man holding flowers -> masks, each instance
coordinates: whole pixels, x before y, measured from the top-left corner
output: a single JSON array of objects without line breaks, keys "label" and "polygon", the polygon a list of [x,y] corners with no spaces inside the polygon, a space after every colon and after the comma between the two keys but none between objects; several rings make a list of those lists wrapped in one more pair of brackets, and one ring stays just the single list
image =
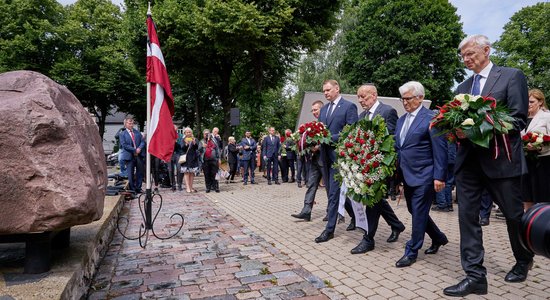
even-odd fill
[{"label": "man holding flowers", "polygon": [[457,284],[444,289],[444,294],[450,296],[465,296],[469,294],[487,294],[486,269],[483,265],[484,251],[482,240],[482,232],[478,219],[480,208],[482,192],[486,188],[505,216],[510,241],[516,263],[504,279],[508,282],[520,282],[525,280],[529,269],[532,265],[533,254],[521,246],[519,239],[519,231],[523,212],[521,188],[521,175],[525,173],[526,167],[520,135],[520,131],[525,128],[528,103],[528,94],[526,78],[521,71],[511,68],[500,67],[493,64],[489,58],[491,45],[487,37],[482,35],[473,35],[465,38],[458,47],[465,66],[474,72],[474,75],[459,85],[456,94],[465,94],[490,96],[507,107],[513,128],[507,130],[507,134],[495,134],[486,148],[474,143],[460,130],[456,130],[459,143],[455,164],[455,171],[459,209],[459,217],[461,261],[467,277]]},{"label": "man holding flowers", "polygon": [[448,243],[447,237],[437,226],[429,215],[430,208],[436,192],[440,192],[445,186],[447,167],[447,143],[445,137],[429,127],[433,114],[430,110],[422,106],[425,93],[421,83],[414,81],[410,81],[401,86],[399,90],[404,107],[407,113],[399,118],[397,122],[395,140],[395,147],[398,154],[397,172],[404,184],[404,193],[408,210],[412,216],[412,231],[411,238],[406,244],[404,256],[395,263],[398,268],[410,266],[416,261],[419,251],[423,243],[426,232],[432,240],[432,246],[425,251],[426,254],[436,254],[441,246]]}]

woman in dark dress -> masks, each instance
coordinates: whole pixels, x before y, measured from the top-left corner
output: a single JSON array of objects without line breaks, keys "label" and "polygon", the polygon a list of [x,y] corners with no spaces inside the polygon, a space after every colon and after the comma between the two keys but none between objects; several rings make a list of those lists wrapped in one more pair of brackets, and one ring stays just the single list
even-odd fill
[{"label": "woman in dark dress", "polygon": [[[522,177],[522,185],[524,200],[524,208],[528,209],[536,203],[550,201],[550,146],[544,146],[537,143],[534,144],[530,143],[525,146],[526,153],[528,153],[527,161],[528,173]],[[528,119],[527,128],[521,133],[524,135],[529,132],[535,132],[546,135],[550,135],[550,114],[546,106],[544,94],[539,89],[533,89],[529,91]]]},{"label": "woman in dark dress", "polygon": [[182,155],[186,155],[186,161],[181,164],[181,171],[184,175],[184,180],[186,187],[187,193],[197,192],[197,190],[193,188],[193,184],[195,173],[199,168],[199,157],[198,153],[199,141],[194,137],[191,129],[188,127],[184,129],[184,135],[181,146],[182,150]]},{"label": "woman in dark dress", "polygon": [[239,150],[236,144],[236,139],[232,136],[231,135],[228,139],[228,147],[227,160],[229,165],[230,171],[230,176],[229,181],[234,184],[234,179],[237,169],[237,158]]}]

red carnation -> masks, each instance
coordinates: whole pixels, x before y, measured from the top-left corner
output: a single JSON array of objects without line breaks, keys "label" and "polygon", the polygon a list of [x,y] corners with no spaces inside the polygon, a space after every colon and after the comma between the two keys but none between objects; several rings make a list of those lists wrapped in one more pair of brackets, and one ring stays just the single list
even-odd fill
[{"label": "red carnation", "polygon": [[372,158],[372,154],[370,153],[369,152],[366,156],[366,158],[370,160]]},{"label": "red carnation", "polygon": [[550,136],[548,135],[544,135],[543,138],[543,142],[550,142]]},{"label": "red carnation", "polygon": [[344,157],[345,156],[345,152],[343,151],[341,151],[340,154],[341,157]]},{"label": "red carnation", "polygon": [[380,162],[376,161],[374,162],[373,163],[373,168],[378,168],[379,167],[379,163]]},{"label": "red carnation", "polygon": [[376,142],[373,138],[372,140],[371,138],[370,143],[373,147],[374,146]]}]

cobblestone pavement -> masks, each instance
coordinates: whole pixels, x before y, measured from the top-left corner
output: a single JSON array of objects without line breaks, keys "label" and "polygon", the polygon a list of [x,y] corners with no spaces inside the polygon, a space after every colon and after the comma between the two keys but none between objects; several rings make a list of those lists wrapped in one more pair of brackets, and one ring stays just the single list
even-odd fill
[{"label": "cobblestone pavement", "polygon": [[[464,275],[460,263],[457,213],[432,212],[431,216],[449,239],[449,244],[442,247],[437,255],[426,255],[421,251],[416,263],[407,268],[397,269],[394,264],[403,254],[405,241],[410,237],[410,218],[403,199],[399,205],[396,201],[390,203],[407,228],[396,243],[386,243],[391,230],[382,220],[377,234],[375,250],[361,255],[352,255],[348,252],[361,240],[361,230],[346,232],[347,223],[337,225],[335,238],[326,243],[316,244],[313,240],[325,228],[322,219],[326,206],[325,189],[319,189],[311,222],[304,222],[290,217],[291,213],[299,212],[302,206],[305,189],[289,183],[269,186],[260,176],[259,184],[243,186],[242,183],[220,184],[222,193],[204,193],[203,184],[198,182],[199,194],[163,190],[164,206],[155,227],[163,230],[159,236],[174,230],[174,225],[166,224],[173,212],[184,213],[186,220],[183,231],[170,240],[150,239],[146,250],[142,250],[137,241],[124,240],[117,233],[92,285],[90,299],[124,299],[155,298],[182,299],[290,299],[438,299],[444,297],[442,289],[461,280]],[[514,262],[509,245],[504,221],[492,218],[490,226],[484,227],[485,265],[488,270],[489,293],[486,297],[468,296],[473,299],[550,299],[550,268],[548,259],[535,256],[535,264],[526,282],[513,284],[504,282],[503,278]],[[130,202],[132,217],[130,230],[137,234],[138,211],[136,201]],[[424,249],[430,246],[428,237]]]}]

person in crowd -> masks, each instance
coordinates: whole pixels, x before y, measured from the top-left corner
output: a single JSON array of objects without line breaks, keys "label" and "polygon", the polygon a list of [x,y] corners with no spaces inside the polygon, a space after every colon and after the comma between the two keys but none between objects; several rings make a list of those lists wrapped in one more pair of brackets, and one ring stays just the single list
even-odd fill
[{"label": "person in crowd", "polygon": [[455,183],[454,174],[454,167],[456,154],[457,144],[454,142],[448,142],[447,159],[447,176],[444,190],[440,192],[436,193],[436,200],[437,206],[432,207],[432,211],[449,212],[453,212],[452,197],[452,191]]},{"label": "person in crowd", "polygon": [[[180,192],[182,190],[183,173],[181,173],[181,169],[178,163],[180,156],[182,153],[183,135],[180,133],[178,133],[177,138],[174,144],[174,149],[169,165],[169,173],[171,188],[172,192],[176,190],[176,184]],[[178,126],[174,125],[176,132],[178,132]]]},{"label": "person in crowd", "polygon": [[340,192],[340,183],[333,177],[339,171],[333,166],[336,160],[335,145],[338,140],[341,132],[345,125],[352,124],[358,120],[357,107],[355,104],[342,98],[340,94],[340,88],[337,80],[328,80],[323,83],[323,92],[325,97],[330,103],[322,107],[319,118],[319,121],[325,124],[331,133],[332,139],[332,145],[321,145],[321,157],[326,176],[326,186],[328,194],[328,220],[324,230],[315,240],[316,243],[320,243],[325,242],[333,238],[338,216],[338,207]]},{"label": "person in crowd", "polygon": [[308,163],[306,159],[306,155],[303,155],[297,152],[296,157],[296,179],[298,188],[302,188],[302,183],[307,186],[308,172],[309,174]]},{"label": "person in crowd", "polygon": [[232,136],[231,135],[228,139],[227,152],[227,161],[229,165],[229,172],[230,176],[228,179],[229,182],[234,183],[234,178],[237,171],[237,166],[238,156],[239,150],[234,137]]},{"label": "person in crowd", "polygon": [[203,169],[205,180],[206,189],[206,193],[208,193],[212,190],[214,190],[218,193],[220,192],[219,187],[219,183],[216,179],[216,175],[219,169],[221,163],[220,159],[221,151],[219,144],[215,138],[207,128],[203,132],[203,138],[202,142],[203,152]]},{"label": "person in crowd", "polygon": [[120,134],[127,130],[125,129],[127,128],[123,127],[119,129],[115,135],[115,139],[117,142],[119,146],[118,161],[120,170],[119,175],[120,176],[124,178],[127,178],[127,173],[125,161],[122,158],[123,154],[122,156],[123,151],[120,140]]},{"label": "person in crowd", "polygon": [[181,164],[181,172],[183,175],[187,193],[193,193],[198,191],[192,187],[193,186],[195,175],[199,168],[199,152],[200,142],[194,136],[191,128],[187,127],[184,130],[184,135],[181,146],[182,151],[182,155],[186,155],[186,161]]},{"label": "person in crowd", "polygon": [[423,244],[425,233],[432,239],[432,245],[424,252],[428,254],[436,254],[440,247],[448,243],[447,237],[437,226],[429,215],[430,208],[436,192],[444,190],[447,170],[447,143],[444,135],[439,135],[434,130],[430,130],[430,122],[434,115],[432,111],[421,105],[425,94],[424,86],[419,82],[411,81],[406,83],[399,88],[403,105],[407,113],[400,117],[397,122],[395,134],[395,146],[397,153],[397,171],[404,184],[404,193],[408,210],[412,216],[412,228],[411,239],[406,243],[404,256],[396,262],[396,268],[407,267],[414,263]]},{"label": "person in crowd", "polygon": [[159,192],[158,188],[160,181],[160,171],[162,160],[157,157],[153,155],[151,155],[151,162],[153,182],[154,186],[153,190],[154,194]]},{"label": "person in crowd", "polygon": [[[312,148],[310,153],[303,155],[307,164],[309,177],[307,177],[306,184],[307,190],[304,199],[304,204],[300,213],[296,214],[291,214],[292,217],[309,221],[311,221],[311,214],[317,190],[322,177],[323,169],[322,162],[320,159],[320,146],[315,144]],[[318,120],[321,109],[323,106],[323,101],[317,100],[312,104],[311,111],[314,117]]]},{"label": "person in crowd", "polygon": [[239,148],[242,154],[242,159],[241,159],[244,168],[243,173],[243,185],[247,185],[250,177],[250,184],[256,184],[255,179],[256,155],[257,145],[256,141],[252,138],[250,129],[245,132],[245,137],[243,137],[240,143]]},{"label": "person in crowd", "polygon": [[130,190],[136,193],[141,193],[143,189],[141,189],[144,176],[144,168],[143,157],[145,145],[145,140],[139,131],[134,128],[134,120],[132,116],[127,116],[124,121],[126,130],[119,135],[122,151],[122,159],[127,167],[127,172]]},{"label": "person in crowd", "polygon": [[[550,202],[550,146],[535,146],[529,143],[526,150],[534,154],[527,159],[528,174],[524,175],[522,184],[524,200],[524,207],[526,211],[536,203],[545,202]],[[545,97],[542,91],[538,89],[533,89],[529,91],[529,100],[527,124],[527,128],[521,132],[523,135],[529,132],[537,132],[546,135],[550,135],[550,113],[547,108],[545,101]]]},{"label": "person in crowd", "polygon": [[218,127],[214,127],[212,130],[212,135],[215,139],[217,143],[219,149],[223,149],[223,140],[219,133],[219,129]]},{"label": "person in crowd", "polygon": [[[362,240],[356,247],[351,250],[351,254],[356,254],[365,253],[374,249],[375,243],[374,239],[378,225],[380,216],[382,216],[393,231],[387,241],[390,242],[396,242],[401,232],[405,231],[405,226],[397,217],[386,199],[382,199],[372,207],[366,207],[366,213],[368,225],[368,230],[364,235]],[[379,115],[385,120],[389,135],[394,135],[397,119],[397,111],[389,105],[384,104],[378,101],[376,85],[370,84],[366,84],[359,87],[357,91],[358,100],[364,111],[359,115],[359,119],[365,118],[372,120],[375,116]]]},{"label": "person in crowd", "polygon": [[[282,181],[284,182],[295,183],[295,171],[296,153],[293,147],[295,144],[291,137],[292,132],[290,129],[286,129],[284,135],[284,142],[282,142],[281,153],[281,169]],[[290,180],[289,177],[289,169],[290,171]]]},{"label": "person in crowd", "polygon": [[[489,149],[476,146],[466,138],[462,132],[457,132],[460,144],[458,148],[455,163],[455,176],[458,196],[461,262],[467,277],[457,284],[444,289],[444,295],[461,297],[471,294],[487,294],[486,268],[483,266],[484,252],[481,229],[478,218],[483,189],[486,188],[505,216],[510,241],[516,262],[512,269],[505,277],[505,282],[521,282],[525,280],[533,261],[533,254],[520,245],[519,232],[523,210],[521,187],[521,177],[525,172],[526,166],[520,132],[526,125],[528,102],[527,80],[519,69],[496,66],[490,61],[490,51],[491,45],[488,38],[482,35],[472,35],[462,40],[458,47],[465,66],[474,72],[472,76],[458,86],[455,93],[491,96],[508,107],[510,116],[514,119],[514,129],[509,131],[506,139],[511,144],[507,153],[504,146],[497,149],[500,153],[496,159],[493,152],[495,146],[492,142]],[[499,144],[504,143],[503,137],[497,136]]]},{"label": "person in crowd", "polygon": [[262,151],[262,157],[266,164],[267,176],[268,181],[268,185],[271,185],[273,180],[277,185],[280,184],[278,177],[278,162],[280,159],[280,149],[281,145],[279,137],[275,135],[275,131],[274,127],[270,127],[268,131],[269,131],[269,135],[265,136],[262,143],[261,147]]}]

